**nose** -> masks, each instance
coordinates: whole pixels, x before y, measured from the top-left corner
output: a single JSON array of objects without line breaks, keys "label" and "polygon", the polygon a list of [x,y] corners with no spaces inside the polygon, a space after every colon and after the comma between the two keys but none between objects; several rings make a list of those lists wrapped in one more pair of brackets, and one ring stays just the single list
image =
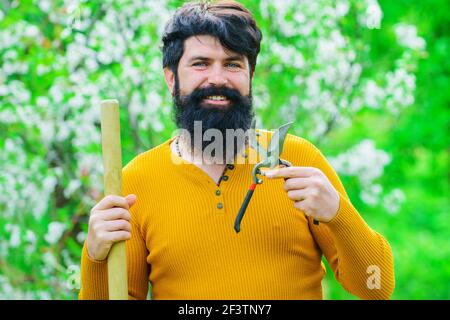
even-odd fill
[{"label": "nose", "polygon": [[212,68],[210,73],[208,77],[208,84],[212,86],[215,86],[219,87],[227,85],[228,81],[228,80],[225,75],[225,71],[221,67],[216,65]]}]

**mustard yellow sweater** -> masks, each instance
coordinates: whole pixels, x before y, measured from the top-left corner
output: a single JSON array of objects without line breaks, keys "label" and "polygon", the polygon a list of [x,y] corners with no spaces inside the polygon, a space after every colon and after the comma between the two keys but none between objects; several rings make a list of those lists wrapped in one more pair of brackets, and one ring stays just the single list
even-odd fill
[{"label": "mustard yellow sweater", "polygon": [[[255,191],[241,225],[241,232],[237,234],[232,226],[252,179],[251,172],[253,165],[248,163],[235,165],[227,168],[219,186],[204,172],[193,164],[183,160],[172,153],[169,146],[173,139],[137,156],[123,170],[123,195],[133,193],[137,195],[137,203],[131,208],[132,238],[126,242],[129,294],[129,299],[146,299],[149,281],[152,286],[153,299],[323,299],[321,282],[326,271],[321,259],[325,255],[337,279],[346,290],[363,299],[389,299],[394,287],[393,257],[390,246],[384,238],[367,225],[352,205],[339,178],[320,151],[307,140],[288,134],[281,158],[289,161],[295,166],[309,166],[321,169],[340,194],[340,206],[337,216],[329,222],[316,225],[300,211],[295,208],[283,188],[283,179],[266,180]],[[88,255],[85,245],[82,254],[80,299],[107,299],[107,261],[94,261]],[[379,271],[379,286],[368,285],[369,277],[373,276],[371,267]],[[247,159],[254,159],[255,150],[246,148]]]}]

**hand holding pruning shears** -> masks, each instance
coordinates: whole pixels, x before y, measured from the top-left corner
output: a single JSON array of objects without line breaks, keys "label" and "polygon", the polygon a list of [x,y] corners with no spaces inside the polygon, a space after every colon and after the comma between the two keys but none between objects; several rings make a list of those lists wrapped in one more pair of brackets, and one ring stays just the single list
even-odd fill
[{"label": "hand holding pruning shears", "polygon": [[[294,207],[302,211],[308,216],[314,217],[314,224],[318,225],[320,221],[328,222],[336,215],[339,207],[339,195],[322,171],[316,168],[310,167],[293,167],[290,162],[279,158],[281,153],[286,135],[292,123],[291,121],[276,130],[266,151],[259,145],[254,136],[250,136],[250,144],[253,149],[262,154],[263,161],[255,165],[252,172],[253,182],[249,189],[238,214],[235,221],[234,228],[237,233],[240,232],[240,225],[245,212],[255,189],[257,185],[263,182],[256,175],[263,175],[271,179],[276,178],[285,178],[284,188],[288,195],[288,198],[294,201]],[[262,168],[270,168],[271,170],[265,171],[261,171]],[[285,168],[275,168],[280,165]]]},{"label": "hand holding pruning shears", "polygon": [[285,178],[284,189],[287,192],[288,198],[294,201],[294,207],[304,212],[306,215],[314,218],[314,223],[318,225],[318,221],[327,222],[331,220],[336,216],[339,206],[340,196],[323,172],[319,169],[312,167],[287,167],[266,171],[265,176],[270,179],[281,178]]}]

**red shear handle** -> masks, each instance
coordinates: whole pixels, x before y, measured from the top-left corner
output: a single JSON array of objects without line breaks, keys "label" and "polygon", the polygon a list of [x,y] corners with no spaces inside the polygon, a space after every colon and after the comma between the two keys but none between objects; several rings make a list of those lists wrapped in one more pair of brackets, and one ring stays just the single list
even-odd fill
[{"label": "red shear handle", "polygon": [[240,225],[245,212],[248,205],[250,201],[254,191],[257,185],[257,183],[252,183],[247,193],[243,203],[236,218],[234,226],[236,233],[239,233],[240,231]]}]

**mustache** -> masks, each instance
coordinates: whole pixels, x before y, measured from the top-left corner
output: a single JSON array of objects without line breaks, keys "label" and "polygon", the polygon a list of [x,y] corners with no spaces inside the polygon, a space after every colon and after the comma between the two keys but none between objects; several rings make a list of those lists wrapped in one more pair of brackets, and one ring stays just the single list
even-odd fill
[{"label": "mustache", "polygon": [[[175,82],[175,96],[173,97],[174,109],[174,119],[178,128],[187,130],[192,138],[195,134],[195,125],[196,121],[201,121],[201,134],[205,133],[209,129],[215,129],[219,130],[224,138],[223,143],[223,150],[227,150],[226,148],[230,141],[234,140],[234,150],[231,152],[236,156],[239,151],[243,148],[242,141],[234,137],[227,138],[226,133],[227,129],[241,129],[245,131],[249,129],[254,116],[254,112],[252,106],[252,100],[251,87],[248,96],[242,95],[238,90],[223,86],[219,87],[213,86],[195,89],[185,96],[180,93],[178,82]],[[224,96],[230,101],[229,107],[224,109],[206,108],[202,106],[206,97],[215,95]],[[202,141],[201,150],[205,150],[210,143],[209,141]],[[200,148],[193,143],[195,139],[191,139],[191,149]],[[227,154],[217,155],[213,154],[219,158],[230,156]]]},{"label": "mustache", "polygon": [[196,89],[189,95],[189,99],[194,103],[198,104],[202,102],[206,97],[211,96],[223,96],[229,100],[233,103],[237,103],[241,102],[242,96],[238,90],[227,87],[207,87],[201,88]]}]

